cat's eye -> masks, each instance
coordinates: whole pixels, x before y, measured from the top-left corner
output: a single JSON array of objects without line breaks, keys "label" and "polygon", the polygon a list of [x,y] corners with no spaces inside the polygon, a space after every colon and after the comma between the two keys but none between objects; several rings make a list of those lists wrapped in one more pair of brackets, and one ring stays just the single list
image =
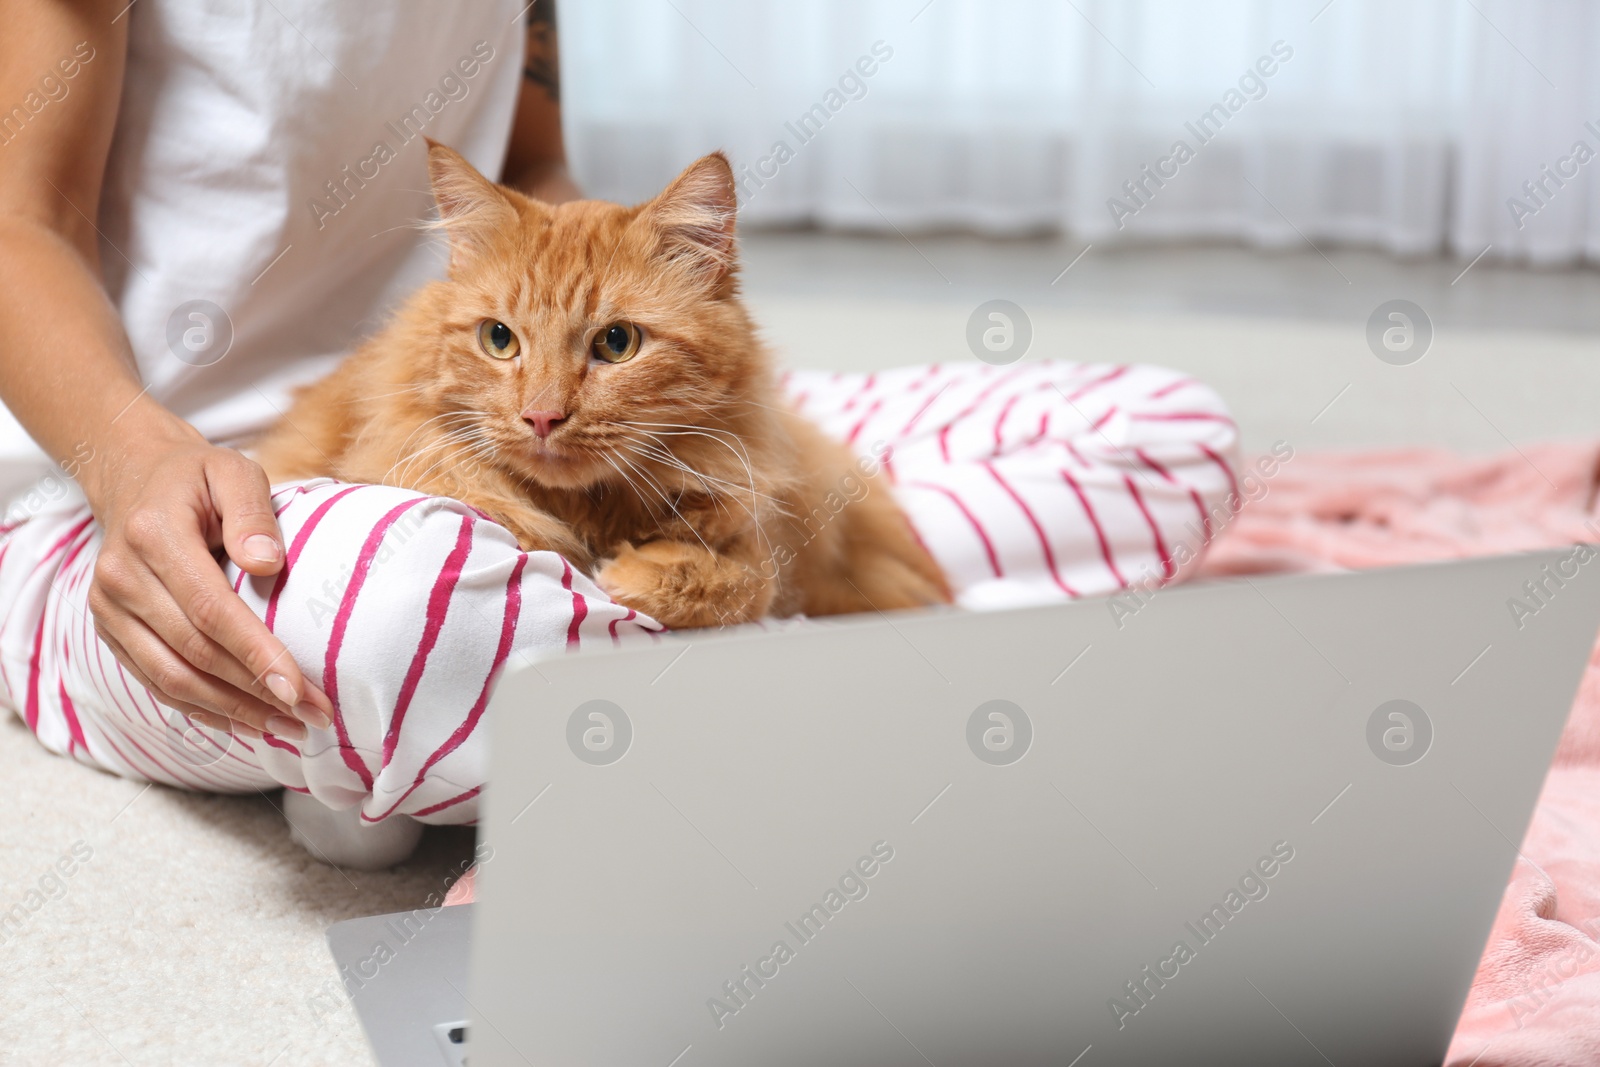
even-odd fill
[{"label": "cat's eye", "polygon": [[642,342],[642,333],[638,327],[629,322],[616,322],[599,331],[592,344],[592,350],[595,358],[610,363],[622,363],[633,357],[637,352]]},{"label": "cat's eye", "polygon": [[499,321],[486,319],[479,325],[477,333],[480,346],[485,353],[495,359],[507,360],[516,357],[520,351],[520,343],[515,333],[505,324]]}]

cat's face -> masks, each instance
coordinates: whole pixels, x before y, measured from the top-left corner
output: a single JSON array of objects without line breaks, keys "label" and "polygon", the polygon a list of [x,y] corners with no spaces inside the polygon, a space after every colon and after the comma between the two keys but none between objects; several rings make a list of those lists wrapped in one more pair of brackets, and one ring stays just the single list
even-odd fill
[{"label": "cat's face", "polygon": [[743,418],[751,383],[766,373],[765,357],[734,291],[734,177],[720,152],[695,162],[656,199],[634,208],[591,200],[551,206],[492,185],[449,148],[430,146],[430,173],[451,250],[450,276],[434,306],[438,339],[424,393],[440,411],[435,427],[458,436],[482,461],[547,487],[569,490],[624,483],[649,496],[652,482],[669,491],[693,483],[683,467],[717,478],[738,467],[727,427]]}]

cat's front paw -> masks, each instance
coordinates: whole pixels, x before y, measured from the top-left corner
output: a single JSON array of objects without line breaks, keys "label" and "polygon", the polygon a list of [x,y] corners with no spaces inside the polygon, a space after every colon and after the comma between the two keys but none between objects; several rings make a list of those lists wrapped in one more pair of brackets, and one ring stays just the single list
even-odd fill
[{"label": "cat's front paw", "polygon": [[595,573],[595,583],[615,601],[653,618],[671,628],[695,628],[749,622],[765,614],[774,596],[771,582],[746,565],[711,552],[696,544],[659,540],[637,546],[621,545],[612,559],[600,561]]}]

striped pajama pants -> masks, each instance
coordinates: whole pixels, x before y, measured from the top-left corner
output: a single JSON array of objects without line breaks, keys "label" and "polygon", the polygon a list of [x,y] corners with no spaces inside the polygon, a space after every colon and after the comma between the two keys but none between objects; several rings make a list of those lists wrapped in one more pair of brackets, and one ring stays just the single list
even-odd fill
[{"label": "striped pajama pants", "polygon": [[[0,697],[48,749],[121,776],[216,793],[287,787],[376,821],[398,813],[429,823],[471,823],[487,771],[485,714],[495,679],[507,663],[553,647],[574,650],[661,628],[652,620],[610,601],[586,576],[551,551],[522,552],[508,532],[458,502],[386,486],[341,484],[324,479],[274,487],[274,502],[288,550],[280,575],[254,579],[228,564],[227,577],[336,705],[335,723],[301,741],[238,738],[193,726],[128,676],[95,634],[86,601],[102,533],[76,493],[40,504],[37,496],[13,505],[0,548]],[[888,485],[967,608],[985,608],[1095,595],[1172,580],[1210,542],[1215,516],[1237,510],[1236,430],[1215,393],[1193,380],[1156,367],[1033,361],[1005,367],[971,364],[904,368],[868,375],[793,372],[785,380],[791,399],[805,414],[882,466],[871,482]]]}]

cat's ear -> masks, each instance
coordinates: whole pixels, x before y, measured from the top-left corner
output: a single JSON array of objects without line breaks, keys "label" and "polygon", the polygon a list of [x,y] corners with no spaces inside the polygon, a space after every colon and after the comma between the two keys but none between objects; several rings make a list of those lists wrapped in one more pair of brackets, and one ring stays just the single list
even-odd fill
[{"label": "cat's ear", "polygon": [[486,179],[458,152],[428,139],[428,164],[432,188],[439,212],[441,226],[449,238],[451,271],[461,269],[489,251],[496,236],[513,228],[517,220],[515,209],[497,187]]},{"label": "cat's ear", "polygon": [[687,168],[658,196],[647,207],[646,216],[661,235],[663,252],[674,261],[684,263],[709,284],[719,285],[731,275],[736,265],[734,237],[737,211],[736,185],[732,169],[726,156],[719,150],[698,160]]}]

